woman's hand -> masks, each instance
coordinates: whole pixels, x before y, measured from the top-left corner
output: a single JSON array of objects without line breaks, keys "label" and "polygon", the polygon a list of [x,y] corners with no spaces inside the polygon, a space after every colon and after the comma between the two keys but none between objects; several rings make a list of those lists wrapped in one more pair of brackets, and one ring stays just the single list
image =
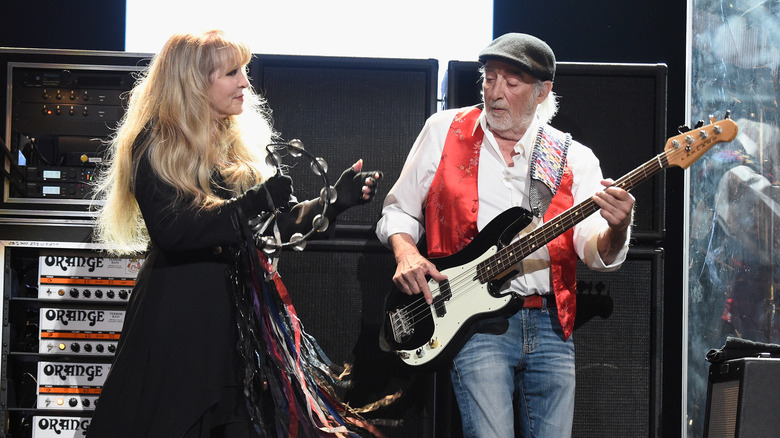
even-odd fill
[{"label": "woman's hand", "polygon": [[336,199],[332,206],[335,213],[339,214],[347,209],[357,205],[361,205],[370,202],[376,194],[378,183],[382,176],[381,171],[371,171],[361,172],[363,163],[361,158],[352,166],[344,171],[334,186],[336,193]]},{"label": "woman's hand", "polygon": [[235,200],[241,207],[246,215],[253,216],[260,214],[262,212],[270,212],[279,209],[287,209],[293,190],[291,177],[277,174],[265,181],[256,185],[235,199]]}]

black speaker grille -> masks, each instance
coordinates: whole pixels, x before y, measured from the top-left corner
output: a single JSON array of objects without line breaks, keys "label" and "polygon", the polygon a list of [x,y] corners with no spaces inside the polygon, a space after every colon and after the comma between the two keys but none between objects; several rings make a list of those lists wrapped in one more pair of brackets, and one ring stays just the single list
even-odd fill
[{"label": "black speaker grille", "polygon": [[578,271],[578,317],[574,337],[576,352],[576,393],[573,437],[600,437],[645,438],[654,436],[656,425],[652,415],[659,409],[654,404],[660,400],[660,341],[660,252],[632,249],[628,259],[618,271],[607,273],[592,271],[580,264]]},{"label": "black speaker grille", "polygon": [[[658,114],[658,102],[665,102],[665,95],[659,95],[657,82],[662,79],[643,71],[634,76],[625,76],[611,73],[608,67],[602,67],[600,74],[596,71],[568,74],[564,71],[556,77],[555,88],[560,97],[560,112],[551,122],[556,128],[572,133],[574,138],[592,149],[599,159],[605,177],[617,179],[654,157],[663,150],[665,114]],[[635,207],[634,228],[639,234],[648,233],[660,237],[663,229],[663,174],[654,177],[635,188],[632,193],[637,200]]]},{"label": "black speaker grille", "polygon": [[[395,266],[393,256],[388,252],[365,253],[351,252],[307,251],[300,252],[284,252],[279,263],[279,271],[305,328],[317,338],[324,350],[335,363],[352,362],[356,353],[355,349],[362,330],[377,329],[377,337],[372,340],[375,345],[378,341],[378,327],[382,324],[384,295],[390,290]],[[379,346],[366,346],[372,349]]]},{"label": "black speaker grille", "polygon": [[[437,74],[437,63],[430,60],[411,60],[333,59],[313,57],[260,57],[257,87],[264,93],[272,109],[275,126],[286,140],[297,138],[302,140],[308,151],[326,160],[329,166],[328,176],[332,185],[343,170],[354,163],[358,158],[363,158],[366,170],[380,169],[384,172],[384,180],[376,201],[363,208],[350,210],[340,217],[340,224],[373,226],[380,216],[382,199],[397,178],[416,136],[435,107],[434,79]],[[322,183],[308,169],[308,163],[297,161],[298,166],[290,171],[300,198],[318,197]]]},{"label": "black speaker grille", "polygon": [[401,390],[404,395],[387,408],[365,415],[369,418],[381,420],[380,429],[389,437],[408,438],[427,438],[432,436],[433,390],[430,373],[412,373],[401,368],[399,362],[388,353],[381,352],[378,342],[383,316],[384,297],[391,287],[395,264],[392,254],[388,251],[362,252],[309,251],[300,252],[283,252],[278,268],[305,330],[316,338],[322,349],[335,364],[352,363],[352,387],[343,390],[343,397],[354,407],[359,407]]},{"label": "black speaker grille", "polygon": [[[777,407],[780,400],[775,382],[780,381],[780,359],[773,357],[754,357],[751,353],[746,351],[743,357],[710,364],[705,422],[704,438],[746,437],[776,437],[780,428],[780,418],[777,414]],[[738,355],[739,351],[735,348],[730,350],[731,354]]]}]

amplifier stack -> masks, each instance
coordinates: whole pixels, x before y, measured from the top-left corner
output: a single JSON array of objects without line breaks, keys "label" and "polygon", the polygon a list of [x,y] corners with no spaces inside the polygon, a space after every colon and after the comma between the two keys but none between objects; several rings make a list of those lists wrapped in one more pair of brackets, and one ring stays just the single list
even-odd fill
[{"label": "amplifier stack", "polygon": [[125,319],[126,309],[138,273],[143,264],[143,259],[109,257],[98,248],[68,248],[68,243],[9,241],[0,241],[0,252],[4,257],[6,277],[3,300],[9,315],[3,328],[4,356],[8,358],[3,364],[2,373],[9,389],[6,393],[9,430],[35,438],[58,437],[83,437],[109,371]]},{"label": "amplifier stack", "polygon": [[[43,302],[39,311],[39,332],[38,353],[44,356],[72,357],[83,356],[111,357],[115,354],[126,311],[122,308],[73,306],[72,302],[106,303],[123,304],[127,301],[142,263],[142,259],[106,257],[98,253],[80,252],[64,250],[42,250],[39,255],[38,272],[39,276],[38,297]],[[37,407],[42,409],[93,410],[110,365],[102,362],[79,362],[39,361],[38,366],[38,388]],[[48,301],[56,301],[50,308]]]}]

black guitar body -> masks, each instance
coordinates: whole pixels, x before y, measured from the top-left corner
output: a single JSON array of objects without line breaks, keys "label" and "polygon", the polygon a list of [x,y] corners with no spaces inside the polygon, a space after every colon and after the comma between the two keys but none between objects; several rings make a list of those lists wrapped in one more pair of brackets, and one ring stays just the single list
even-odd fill
[{"label": "black guitar body", "polygon": [[533,218],[531,212],[516,206],[495,217],[463,250],[451,255],[430,260],[449,278],[441,283],[429,280],[434,304],[428,305],[421,294],[409,296],[394,287],[385,298],[385,316],[380,333],[380,347],[385,351],[395,351],[406,364],[416,366],[437,366],[452,358],[475,331],[481,330],[485,324],[495,324],[497,320],[514,311],[520,302],[513,294],[502,295],[497,292],[505,281],[517,271],[511,271],[487,283],[481,283],[476,277],[475,265],[509,245],[518,233],[530,224]]}]

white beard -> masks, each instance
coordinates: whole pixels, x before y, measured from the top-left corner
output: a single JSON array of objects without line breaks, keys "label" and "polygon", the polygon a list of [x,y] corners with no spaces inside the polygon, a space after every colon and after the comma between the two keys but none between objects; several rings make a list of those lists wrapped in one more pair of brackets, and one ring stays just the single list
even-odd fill
[{"label": "white beard", "polygon": [[488,109],[485,113],[486,121],[491,131],[502,138],[519,140],[530,125],[534,117],[535,113],[516,116],[506,113],[502,116],[497,116]]}]

